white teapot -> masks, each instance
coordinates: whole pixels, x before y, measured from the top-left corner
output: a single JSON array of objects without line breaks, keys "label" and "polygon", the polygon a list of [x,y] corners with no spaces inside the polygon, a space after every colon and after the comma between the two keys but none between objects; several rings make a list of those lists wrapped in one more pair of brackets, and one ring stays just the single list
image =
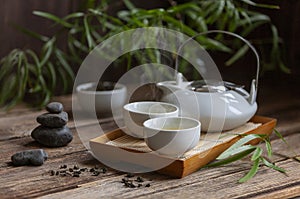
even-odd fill
[{"label": "white teapot", "polygon": [[[227,82],[210,82],[205,84],[205,81],[186,82],[182,82],[178,84],[174,81],[161,82],[156,85],[163,90],[163,95],[161,101],[174,104],[180,108],[180,115],[186,117],[191,117],[197,119],[201,122],[201,126],[202,130],[212,132],[232,129],[245,123],[254,116],[257,109],[257,105],[255,101],[257,91],[255,85],[256,80],[253,80],[251,86],[250,94],[240,86]],[[178,76],[180,76],[179,72]]]},{"label": "white teapot", "polygon": [[[197,119],[201,122],[201,127],[203,131],[213,132],[233,129],[244,124],[253,117],[257,110],[257,106],[256,99],[258,83],[259,69],[259,59],[258,54],[253,46],[246,40],[237,34],[225,31],[213,30],[198,34],[190,38],[189,40],[203,34],[214,33],[224,33],[238,38],[245,42],[255,54],[257,61],[256,79],[252,80],[249,93],[241,86],[229,82],[209,80],[193,81],[189,82],[183,80],[182,74],[177,72],[176,81],[166,81],[157,83],[157,86],[162,89],[163,95],[160,101],[171,103],[177,105],[180,109],[180,115],[186,117],[190,117]],[[176,61],[176,66],[178,63],[178,58]]]}]

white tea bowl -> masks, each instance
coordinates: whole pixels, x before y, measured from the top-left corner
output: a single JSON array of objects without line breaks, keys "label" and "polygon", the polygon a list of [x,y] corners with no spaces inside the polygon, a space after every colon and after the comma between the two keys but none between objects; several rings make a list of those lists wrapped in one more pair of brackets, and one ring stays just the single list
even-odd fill
[{"label": "white tea bowl", "polygon": [[95,82],[90,82],[88,83],[80,84],[80,85],[76,87],[77,95],[78,100],[81,107],[85,112],[92,113],[96,112],[98,114],[96,115],[105,116],[110,116],[114,113],[118,113],[118,114],[122,115],[122,108],[124,105],[126,101],[127,97],[127,90],[125,85],[117,83],[115,85],[113,90],[97,91],[96,89],[97,83]]},{"label": "white tea bowl", "polygon": [[191,118],[183,117],[166,117],[164,118],[158,118],[150,119],[144,122],[144,131],[145,141],[148,147],[159,154],[172,157],[179,157],[196,146],[199,142],[201,132],[201,123],[197,120]]},{"label": "white tea bowl", "polygon": [[138,138],[144,138],[143,131],[143,123],[147,120],[152,118],[167,117],[174,117],[178,116],[179,110],[177,106],[168,103],[151,101],[142,101],[140,102],[135,102],[124,105],[123,110],[123,115],[125,126],[128,127],[124,129],[124,132],[129,135]]}]

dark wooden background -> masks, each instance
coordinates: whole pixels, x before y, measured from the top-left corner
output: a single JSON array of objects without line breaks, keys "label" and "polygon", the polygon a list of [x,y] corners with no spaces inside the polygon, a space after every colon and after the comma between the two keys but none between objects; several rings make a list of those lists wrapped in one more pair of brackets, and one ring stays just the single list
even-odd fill
[{"label": "dark wooden background", "polygon": [[[42,18],[33,15],[32,12],[36,10],[46,11],[55,14],[59,16],[63,16],[75,10],[79,7],[83,0],[50,0],[46,1],[38,0],[1,0],[0,11],[1,15],[0,20],[0,57],[2,57],[14,48],[28,48],[39,49],[41,43],[35,39],[21,33],[14,28],[11,24],[17,24],[43,34],[50,35],[55,31],[55,28],[51,27],[51,22]],[[286,62],[292,72],[292,77],[297,78],[300,74],[300,41],[298,38],[300,34],[300,0],[278,0],[274,1],[267,1],[281,6],[281,10],[264,10],[272,19],[279,29],[280,36],[281,36],[285,45],[286,57]],[[168,1],[162,1],[157,0],[153,1],[144,1],[146,2],[134,1],[141,6],[150,8],[159,5],[168,5]]]}]

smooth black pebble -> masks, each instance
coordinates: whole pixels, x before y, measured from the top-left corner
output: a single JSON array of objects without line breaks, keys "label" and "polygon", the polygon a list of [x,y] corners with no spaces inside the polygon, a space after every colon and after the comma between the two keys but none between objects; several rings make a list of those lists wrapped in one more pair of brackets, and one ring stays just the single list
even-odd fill
[{"label": "smooth black pebble", "polygon": [[53,102],[49,103],[46,107],[46,110],[50,113],[61,113],[63,110],[63,105],[61,103],[57,102]]},{"label": "smooth black pebble", "polygon": [[72,133],[68,127],[66,126],[59,128],[50,128],[40,125],[33,130],[31,134],[32,138],[34,139],[41,144],[50,147],[58,147],[65,146],[72,141],[73,137]]},{"label": "smooth black pebble", "polygon": [[68,114],[66,112],[62,112],[57,114],[53,113],[46,113],[38,116],[36,120],[37,120],[37,122],[46,127],[55,128],[62,127],[67,124],[68,120]]},{"label": "smooth black pebble", "polygon": [[42,149],[36,149],[32,150],[27,150],[19,152],[15,154],[11,157],[12,162],[14,166],[19,166],[30,165],[39,166],[43,164],[46,159],[47,161],[48,156],[46,152]]}]

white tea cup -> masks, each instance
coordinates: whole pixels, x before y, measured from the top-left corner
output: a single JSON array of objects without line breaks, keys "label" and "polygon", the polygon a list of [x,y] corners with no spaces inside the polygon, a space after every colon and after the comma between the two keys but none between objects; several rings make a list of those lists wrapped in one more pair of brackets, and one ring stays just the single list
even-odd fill
[{"label": "white tea cup", "polygon": [[201,131],[201,123],[197,120],[191,118],[183,117],[165,117],[163,118],[156,118],[150,119],[144,122],[144,137],[145,141],[149,148],[158,153],[162,155],[174,157],[179,157],[188,151],[196,146],[199,142]]}]

